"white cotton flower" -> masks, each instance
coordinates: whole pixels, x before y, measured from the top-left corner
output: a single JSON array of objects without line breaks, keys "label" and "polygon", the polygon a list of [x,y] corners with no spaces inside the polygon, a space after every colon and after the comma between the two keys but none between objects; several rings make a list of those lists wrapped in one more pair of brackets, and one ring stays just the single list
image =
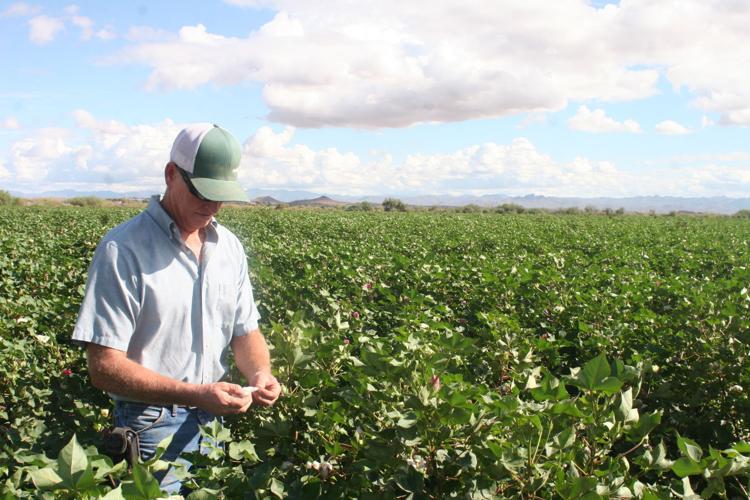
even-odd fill
[{"label": "white cotton flower", "polygon": [[414,468],[416,470],[422,472],[426,470],[426,461],[419,455],[414,455],[416,456],[407,458],[407,464]]},{"label": "white cotton flower", "polygon": [[333,470],[333,468],[332,464],[326,461],[320,464],[319,473],[320,474],[318,474],[321,479],[325,479],[330,475]]}]

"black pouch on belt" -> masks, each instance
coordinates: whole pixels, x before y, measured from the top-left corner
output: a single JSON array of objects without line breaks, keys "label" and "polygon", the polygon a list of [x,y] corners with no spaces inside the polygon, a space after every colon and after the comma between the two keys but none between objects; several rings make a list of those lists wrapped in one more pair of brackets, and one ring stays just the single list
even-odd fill
[{"label": "black pouch on belt", "polygon": [[140,455],[139,438],[137,433],[128,427],[115,427],[107,429],[102,433],[103,441],[102,451],[113,460],[115,464],[125,460],[131,465],[139,461]]}]

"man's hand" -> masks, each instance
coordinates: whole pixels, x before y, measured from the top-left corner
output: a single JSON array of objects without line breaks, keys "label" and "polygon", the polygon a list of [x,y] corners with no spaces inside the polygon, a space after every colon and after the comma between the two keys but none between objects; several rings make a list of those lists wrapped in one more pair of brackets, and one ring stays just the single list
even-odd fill
[{"label": "man's hand", "polygon": [[253,393],[245,391],[240,385],[224,382],[218,382],[216,383],[201,385],[197,405],[198,407],[215,415],[224,415],[244,413],[251,405],[253,401]]},{"label": "man's hand", "polygon": [[253,401],[262,406],[271,406],[279,398],[281,391],[281,387],[278,381],[270,372],[264,371],[259,371],[248,381],[251,385],[257,387],[257,390],[251,393]]}]

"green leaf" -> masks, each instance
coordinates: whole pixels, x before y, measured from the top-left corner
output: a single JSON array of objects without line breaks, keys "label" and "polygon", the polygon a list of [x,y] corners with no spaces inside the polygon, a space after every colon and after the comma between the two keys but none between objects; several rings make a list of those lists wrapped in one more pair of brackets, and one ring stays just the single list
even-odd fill
[{"label": "green leaf", "polygon": [[206,436],[211,438],[215,441],[220,443],[222,442],[226,442],[231,440],[231,431],[223,425],[219,419],[215,419],[205,426],[201,426],[201,432]]},{"label": "green leaf", "polygon": [[496,458],[501,458],[503,455],[504,451],[502,447],[498,444],[492,441],[487,441],[485,444]]},{"label": "green leaf", "polygon": [[188,500],[220,500],[224,498],[221,491],[217,489],[201,488],[201,489],[193,491],[188,495]]},{"label": "green leaf", "polygon": [[594,390],[603,392],[608,395],[612,395],[617,393],[624,383],[619,379],[615,377],[606,377],[606,378],[595,384],[593,388]]},{"label": "green leaf", "polygon": [[77,476],[77,479],[75,483],[75,490],[84,490],[95,487],[97,482],[90,464],[83,473]]},{"label": "green leaf", "polygon": [[61,451],[58,457],[57,463],[58,467],[57,470],[62,480],[68,482],[69,479],[71,485],[75,484],[79,476],[83,474],[89,466],[88,458],[84,449],[78,442],[75,433],[72,438],[68,443]]},{"label": "green leaf", "polygon": [[311,355],[304,354],[302,350],[299,346],[295,346],[294,351],[294,355],[292,363],[292,366],[301,368],[305,366],[306,364],[312,357]]},{"label": "green leaf", "polygon": [[160,487],[158,482],[148,470],[140,464],[136,463],[132,469],[132,481],[123,483],[123,493],[128,499],[149,500],[160,498],[162,495]]},{"label": "green leaf", "polygon": [[153,456],[143,464],[150,466],[157,463],[161,458],[166,451],[170,444],[173,438],[173,435],[169,435],[157,444],[157,448]]},{"label": "green leaf", "polygon": [[104,458],[95,458],[91,460],[91,464],[92,468],[96,470],[95,477],[97,480],[101,479],[109,474],[112,469],[112,467],[108,461]]},{"label": "green leaf", "polygon": [[36,487],[40,489],[52,489],[58,486],[63,480],[51,467],[35,470],[30,472],[31,479]]},{"label": "green leaf", "polygon": [[536,388],[531,389],[532,396],[538,401],[546,401],[548,400],[559,401],[569,397],[569,395],[563,384],[560,383],[559,379],[549,375],[544,377],[540,385],[539,383]]},{"label": "green leaf", "polygon": [[587,494],[592,492],[596,489],[597,482],[596,478],[579,476],[581,477],[576,477],[570,478],[560,487],[558,487],[558,492],[566,499],[578,499],[582,498]]},{"label": "green leaf", "polygon": [[106,495],[102,496],[100,500],[125,500],[125,497],[122,491],[122,485],[120,485],[115,489],[109,491]]},{"label": "green leaf", "polygon": [[396,425],[401,428],[408,429],[416,425],[417,421],[416,417],[412,412],[410,414],[399,419]]},{"label": "green leaf", "polygon": [[276,497],[280,498],[284,498],[285,489],[284,484],[275,478],[272,478],[271,483],[270,490]]},{"label": "green leaf", "polygon": [[698,463],[686,457],[682,457],[675,461],[671,468],[672,471],[681,478],[686,476],[702,474],[704,468]]},{"label": "green leaf", "polygon": [[692,440],[688,438],[681,437],[678,433],[677,437],[677,441],[678,447],[684,456],[695,462],[699,462],[702,458],[703,452],[700,446]]},{"label": "green leaf", "polygon": [[621,392],[620,404],[616,412],[617,417],[624,423],[637,422],[639,419],[639,415],[638,410],[633,408],[632,388],[629,388],[625,391]]},{"label": "green leaf", "polygon": [[598,384],[602,383],[609,376],[611,372],[609,364],[603,353],[585,364],[572,378],[574,384],[584,389],[595,390]]},{"label": "green leaf", "polygon": [[659,425],[661,421],[661,411],[656,411],[651,413],[647,413],[640,416],[639,420],[628,431],[628,436],[637,441],[648,435],[651,431]]},{"label": "green leaf", "polygon": [[562,450],[571,446],[575,443],[576,439],[576,434],[575,427],[570,427],[565,429],[553,437],[553,441],[558,449]]},{"label": "green leaf", "polygon": [[659,469],[666,470],[671,468],[674,462],[668,459],[667,456],[666,448],[662,440],[655,448],[653,458],[651,464],[655,467]]},{"label": "green leaf", "polygon": [[240,460],[244,459],[254,463],[260,461],[253,444],[250,441],[244,440],[242,441],[229,443],[229,456],[234,460]]},{"label": "green leaf", "polygon": [[558,415],[567,415],[575,417],[583,417],[583,414],[578,407],[575,400],[567,400],[555,404],[552,409],[552,413]]},{"label": "green leaf", "polygon": [[749,454],[750,454],[750,443],[748,443],[744,441],[740,441],[732,445],[731,449],[736,451],[740,453]]},{"label": "green leaf", "polygon": [[702,498],[696,494],[692,488],[689,477],[684,477],[682,480],[683,490],[683,494],[682,496],[683,500],[699,500]]}]

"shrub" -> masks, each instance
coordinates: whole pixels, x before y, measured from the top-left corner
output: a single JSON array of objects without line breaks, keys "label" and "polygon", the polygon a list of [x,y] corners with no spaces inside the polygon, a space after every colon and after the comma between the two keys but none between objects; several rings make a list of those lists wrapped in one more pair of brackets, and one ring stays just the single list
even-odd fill
[{"label": "shrub", "polygon": [[406,206],[400,199],[394,198],[386,198],[382,203],[383,209],[386,211],[399,211],[404,212],[407,210]]},{"label": "shrub", "polygon": [[347,206],[345,210],[352,211],[372,211],[375,209],[371,202],[363,201],[358,203]]},{"label": "shrub", "polygon": [[0,206],[14,205],[18,204],[18,198],[14,197],[8,192],[4,190],[0,190]]},{"label": "shrub", "polygon": [[505,203],[496,207],[495,210],[496,213],[523,213],[527,210],[523,206],[513,203]]},{"label": "shrub", "polygon": [[469,204],[464,206],[463,206],[461,210],[460,211],[464,213],[480,213],[484,210],[479,206],[475,204]]},{"label": "shrub", "polygon": [[97,197],[93,196],[85,196],[83,197],[77,197],[71,198],[67,201],[70,205],[82,207],[99,207],[103,206],[103,200]]},{"label": "shrub", "polygon": [[573,207],[562,208],[554,211],[554,213],[560,214],[571,215],[577,215],[581,213],[581,210],[577,207],[573,206]]}]

